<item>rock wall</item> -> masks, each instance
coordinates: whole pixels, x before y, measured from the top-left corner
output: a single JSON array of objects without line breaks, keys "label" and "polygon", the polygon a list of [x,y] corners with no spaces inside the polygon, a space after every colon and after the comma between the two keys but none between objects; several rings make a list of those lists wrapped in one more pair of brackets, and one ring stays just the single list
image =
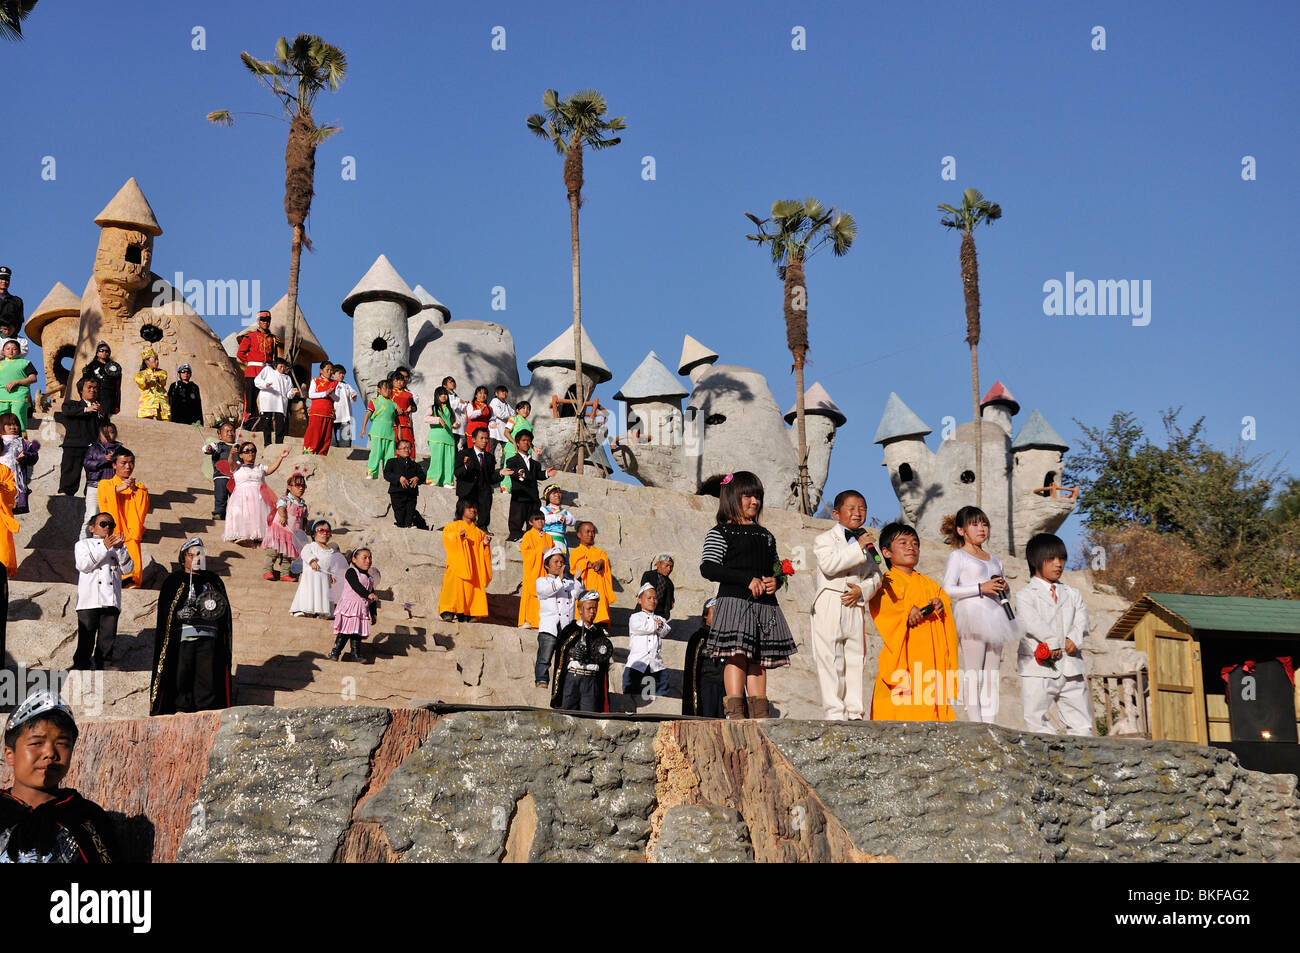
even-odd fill
[{"label": "rock wall", "polygon": [[67,782],[112,812],[130,859],[164,861],[876,861],[1300,861],[1300,805],[1295,778],[1246,771],[1226,751],[1176,743],[1060,738],[974,724],[831,723],[784,720],[734,722],[577,717],[544,710],[429,710],[340,706],[308,709],[245,708],[148,720],[87,723]]}]

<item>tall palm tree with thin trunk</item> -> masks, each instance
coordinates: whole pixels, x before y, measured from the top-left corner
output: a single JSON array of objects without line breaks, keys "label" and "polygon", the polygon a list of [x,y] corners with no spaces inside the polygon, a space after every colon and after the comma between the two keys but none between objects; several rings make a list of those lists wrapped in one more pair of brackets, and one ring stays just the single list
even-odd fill
[{"label": "tall palm tree with thin trunk", "polygon": [[28,17],[39,0],[0,0],[0,38],[18,41],[23,40],[22,29],[22,22]]},{"label": "tall palm tree with thin trunk", "polygon": [[570,212],[575,371],[576,379],[575,392],[577,407],[575,441],[577,449],[576,472],[582,475],[584,468],[585,427],[584,414],[586,397],[582,363],[579,210],[582,203],[583,171],[583,154],[585,147],[598,151],[620,144],[621,137],[606,138],[606,133],[626,129],[625,117],[604,118],[608,108],[604,96],[592,89],[585,89],[561,100],[556,90],[548,90],[543,94],[544,113],[529,115],[526,120],[528,128],[539,137],[550,141],[558,153],[564,156],[563,176]]},{"label": "tall palm tree with thin trunk", "polygon": [[965,303],[967,331],[967,342],[970,348],[973,404],[973,418],[975,430],[975,466],[976,506],[982,507],[982,434],[977,352],[981,334],[978,263],[973,231],[980,224],[991,224],[1002,216],[1000,204],[988,202],[978,190],[969,188],[963,191],[961,208],[939,203],[938,209],[948,216],[940,220],[944,228],[961,230],[960,264]]},{"label": "tall palm tree with thin trunk", "polygon": [[[301,251],[313,249],[305,227],[314,194],[315,151],[320,143],[342,129],[334,124],[318,125],[312,115],[317,96],[322,90],[337,91],[346,75],[347,61],[343,51],[314,35],[300,33],[291,44],[283,37],[278,39],[273,60],[260,60],[245,51],[240,59],[261,85],[269,89],[281,103],[284,115],[271,117],[288,121],[290,128],[285,154],[286,176],[284,206],[288,223],[292,230],[290,267],[288,285],[288,339],[285,344],[290,367],[294,366],[298,348],[296,320]],[[208,121],[225,126],[233,125],[235,112],[218,110],[207,114]]]},{"label": "tall palm tree with thin trunk", "polygon": [[802,202],[790,199],[773,202],[769,219],[760,219],[752,213],[744,213],[758,228],[758,234],[745,237],[768,247],[779,277],[784,283],[784,312],[788,346],[793,356],[796,381],[796,398],[795,402],[799,465],[795,494],[801,513],[810,514],[808,451],[805,426],[804,368],[809,347],[807,319],[807,292],[804,267],[807,259],[824,247],[829,247],[836,257],[845,255],[856,237],[858,225],[850,214],[826,207],[814,197]]}]

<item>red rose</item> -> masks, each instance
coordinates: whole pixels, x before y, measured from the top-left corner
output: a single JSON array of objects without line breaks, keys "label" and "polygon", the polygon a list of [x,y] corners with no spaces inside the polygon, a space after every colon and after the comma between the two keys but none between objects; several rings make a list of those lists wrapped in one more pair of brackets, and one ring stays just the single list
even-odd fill
[{"label": "red rose", "polygon": [[793,575],[795,570],[790,560],[786,559],[781,562],[781,571],[783,575]]},{"label": "red rose", "polygon": [[1055,665],[1051,658],[1052,656],[1052,651],[1045,643],[1040,641],[1037,645],[1034,652],[1034,657],[1038,664],[1055,669]]}]

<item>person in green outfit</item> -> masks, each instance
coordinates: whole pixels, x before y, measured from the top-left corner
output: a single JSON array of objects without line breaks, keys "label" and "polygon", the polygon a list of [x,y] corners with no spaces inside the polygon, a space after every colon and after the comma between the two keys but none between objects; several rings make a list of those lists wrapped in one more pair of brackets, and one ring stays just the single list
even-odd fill
[{"label": "person in green outfit", "polygon": [[377,395],[367,403],[367,411],[361,427],[362,434],[370,424],[370,447],[366,479],[379,479],[386,461],[395,457],[397,405],[391,398],[392,384],[391,379],[384,379],[377,386]]},{"label": "person in green outfit", "polygon": [[5,341],[0,351],[3,357],[0,361],[0,413],[13,413],[19,418],[22,432],[28,430],[28,414],[30,399],[29,385],[35,382],[37,378],[35,369],[31,363],[19,356],[20,345],[17,340],[10,338]]},{"label": "person in green outfit", "polygon": [[455,415],[450,403],[450,392],[441,386],[435,389],[433,404],[424,421],[430,424],[428,442],[430,458],[427,472],[426,485],[454,486],[454,460],[455,438],[453,431]]}]

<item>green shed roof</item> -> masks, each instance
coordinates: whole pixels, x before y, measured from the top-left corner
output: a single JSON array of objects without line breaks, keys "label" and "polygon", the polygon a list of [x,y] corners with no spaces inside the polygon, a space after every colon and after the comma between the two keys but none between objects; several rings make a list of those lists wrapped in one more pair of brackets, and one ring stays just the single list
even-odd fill
[{"label": "green shed roof", "polygon": [[1190,629],[1201,632],[1235,632],[1283,635],[1300,635],[1300,601],[1292,600],[1168,593],[1147,593],[1130,607],[1111,628],[1107,638],[1129,638],[1136,623],[1150,610],[1161,610],[1186,624]]}]

